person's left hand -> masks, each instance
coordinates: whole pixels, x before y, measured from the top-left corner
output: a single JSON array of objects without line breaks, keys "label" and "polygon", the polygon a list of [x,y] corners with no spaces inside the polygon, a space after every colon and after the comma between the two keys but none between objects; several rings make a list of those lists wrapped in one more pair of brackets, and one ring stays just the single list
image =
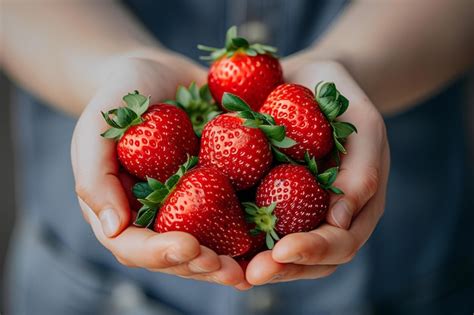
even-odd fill
[{"label": "person's left hand", "polygon": [[287,75],[286,81],[302,84],[312,89],[320,81],[333,81],[341,93],[349,99],[350,105],[347,111],[341,116],[341,120],[353,123],[359,132],[350,136],[345,144],[348,154],[342,157],[339,173],[334,186],[344,190],[344,195],[332,195],[330,209],[327,214],[326,223],[311,232],[289,234],[278,241],[273,250],[264,251],[252,259],[246,270],[246,278],[249,283],[255,285],[304,279],[314,279],[328,276],[336,270],[337,266],[349,262],[370,236],[384,211],[386,189],[389,170],[389,149],[384,122],[380,114],[365,94],[344,68],[337,62],[316,62],[293,58],[283,64]]}]

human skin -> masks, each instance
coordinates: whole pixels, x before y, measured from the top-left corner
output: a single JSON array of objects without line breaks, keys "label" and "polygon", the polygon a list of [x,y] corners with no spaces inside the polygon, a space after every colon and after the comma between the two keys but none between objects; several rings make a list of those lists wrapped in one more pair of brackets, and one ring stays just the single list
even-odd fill
[{"label": "human skin", "polygon": [[360,132],[348,138],[347,147],[349,154],[342,159],[340,174],[335,184],[346,193],[341,197],[333,197],[326,224],[311,232],[288,235],[278,242],[273,251],[265,251],[251,260],[245,276],[233,258],[221,256],[202,246],[191,235],[180,232],[157,234],[151,231],[130,226],[131,215],[119,172],[114,143],[98,136],[107,126],[98,113],[121,105],[121,96],[135,89],[157,101],[173,97],[176,85],[205,81],[205,70],[188,59],[164,48],[119,4],[112,1],[88,2],[69,0],[49,6],[36,2],[6,1],[3,6],[2,25],[1,65],[10,77],[39,97],[58,109],[80,117],[73,136],[71,153],[78,197],[85,217],[98,239],[123,264],[200,280],[211,281],[244,289],[269,282],[316,278],[329,275],[341,264],[349,262],[369,237],[383,212],[389,165],[389,150],[381,113],[392,114],[408,108],[465,71],[473,63],[473,1],[439,1],[423,0],[404,5],[396,1],[386,1],[382,4],[371,1],[355,1],[317,43],[303,51],[282,60],[286,80],[303,84],[311,88],[320,80],[333,81],[352,104],[342,118],[355,124]]}]

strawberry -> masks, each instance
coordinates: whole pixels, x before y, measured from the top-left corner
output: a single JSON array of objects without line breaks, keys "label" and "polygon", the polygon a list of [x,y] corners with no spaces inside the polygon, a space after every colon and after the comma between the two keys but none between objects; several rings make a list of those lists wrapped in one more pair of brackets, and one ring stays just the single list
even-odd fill
[{"label": "strawberry", "polygon": [[328,155],[335,146],[338,151],[345,154],[346,151],[342,144],[345,139],[353,132],[357,132],[356,127],[349,123],[336,121],[335,119],[346,111],[349,103],[347,99],[339,93],[334,83],[328,82],[320,82],[316,87],[316,96],[306,87],[296,84],[283,84],[279,86],[270,94],[259,112],[268,114],[274,117],[276,123],[286,127],[287,135],[298,143],[297,145],[281,150],[295,160],[302,161],[306,152],[317,159],[320,159]]},{"label": "strawberry", "polygon": [[200,89],[193,81],[187,89],[185,86],[178,86],[176,94],[176,100],[167,100],[166,103],[175,105],[181,107],[188,115],[193,125],[195,133],[200,137],[204,127],[208,122],[221,113],[217,105],[213,100],[207,84],[203,85]]},{"label": "strawberry", "polygon": [[273,55],[276,51],[276,48],[270,46],[259,44],[251,44],[245,39],[241,37],[237,37],[237,28],[234,26],[227,31],[225,47],[221,49],[198,45],[199,49],[211,52],[210,56],[201,58],[215,61],[210,68],[208,75],[208,80],[209,88],[215,100],[220,104],[224,93],[227,92],[235,94],[245,100],[253,110],[257,111],[261,106],[271,91],[277,86],[283,82],[282,68],[277,58]]},{"label": "strawberry", "polygon": [[123,99],[127,106],[111,110],[102,114],[107,123],[112,127],[101,135],[106,138],[117,140],[117,154],[121,163],[129,173],[141,179],[151,177],[163,181],[172,175],[187,158],[187,154],[196,155],[199,149],[199,141],[193,130],[191,122],[183,110],[175,106],[167,104],[157,104],[149,106],[150,98],[142,95],[136,91],[127,95]]},{"label": "strawberry", "polygon": [[272,146],[287,147],[294,144],[291,139],[286,138],[284,127],[275,125],[272,118],[252,111],[248,105],[240,98],[229,93],[225,93],[223,97],[223,105],[228,110],[237,112],[223,114],[209,122],[204,129],[201,138],[201,147],[199,155],[200,165],[215,167],[228,176],[236,190],[247,189],[257,184],[259,180],[263,177],[270,167],[272,162]]},{"label": "strawberry", "polygon": [[315,229],[324,219],[329,206],[329,193],[325,190],[327,189],[339,194],[343,192],[331,186],[337,175],[337,168],[332,168],[321,174],[317,175],[317,166],[314,158],[310,159],[308,154],[304,154],[309,167],[301,165],[289,164],[283,164],[273,168],[262,181],[257,190],[256,203],[243,203],[249,220],[255,223],[256,229],[252,233],[260,231],[266,233],[266,246],[271,249],[280,236],[298,232],[305,232]]},{"label": "strawberry", "polygon": [[187,232],[196,237],[201,244],[208,247],[217,253],[234,257],[245,254],[251,248],[252,240],[248,230],[243,211],[233,188],[228,178],[217,169],[210,167],[200,167],[192,169],[197,162],[197,157],[191,157],[185,164],[181,166],[176,174],[172,176],[164,183],[149,178],[147,183],[141,183],[134,186],[134,193],[144,206],[140,209],[135,224],[141,226],[153,226],[154,230],[160,233],[171,231],[180,231]]}]

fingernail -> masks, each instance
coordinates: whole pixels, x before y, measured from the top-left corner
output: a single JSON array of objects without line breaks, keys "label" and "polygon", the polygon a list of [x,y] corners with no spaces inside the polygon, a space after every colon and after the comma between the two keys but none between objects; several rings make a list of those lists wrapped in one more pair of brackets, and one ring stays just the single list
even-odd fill
[{"label": "fingernail", "polygon": [[174,264],[179,264],[183,262],[185,260],[179,255],[177,255],[174,251],[170,251],[165,254],[165,256],[166,260],[171,263]]},{"label": "fingernail", "polygon": [[283,276],[282,274],[277,274],[273,276],[267,283],[271,283],[284,277]]},{"label": "fingernail", "polygon": [[113,209],[105,209],[100,212],[99,217],[104,234],[108,237],[111,237],[115,235],[119,228],[119,219],[116,213]]},{"label": "fingernail", "polygon": [[214,270],[209,270],[204,267],[200,266],[199,265],[192,262],[189,262],[188,265],[189,270],[193,272],[194,273],[205,273],[213,271]]},{"label": "fingernail", "polygon": [[346,202],[343,200],[339,200],[334,206],[331,213],[333,219],[338,226],[342,228],[346,229],[349,227],[352,217],[351,213]]},{"label": "fingernail", "polygon": [[293,263],[299,261],[302,257],[298,254],[294,254],[296,255],[286,257],[283,259],[278,259],[278,262],[283,263]]}]

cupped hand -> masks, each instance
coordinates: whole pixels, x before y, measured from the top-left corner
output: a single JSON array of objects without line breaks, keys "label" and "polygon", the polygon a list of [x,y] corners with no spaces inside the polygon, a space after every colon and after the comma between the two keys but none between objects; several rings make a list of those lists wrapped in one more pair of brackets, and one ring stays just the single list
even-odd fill
[{"label": "cupped hand", "polygon": [[132,216],[127,195],[124,187],[123,175],[116,157],[115,143],[99,136],[108,127],[99,112],[122,106],[122,96],[137,89],[141,94],[151,95],[153,103],[173,98],[178,84],[187,85],[191,82],[204,83],[206,74],[203,69],[182,57],[170,54],[156,54],[148,52],[140,57],[125,56],[114,58],[104,68],[105,75],[100,86],[78,120],[73,136],[71,148],[72,165],[76,182],[76,192],[85,218],[90,224],[98,240],[123,264],[130,267],[138,267],[179,276],[234,286],[239,289],[245,289],[250,287],[246,281],[242,270],[236,261],[226,256],[220,256],[210,249],[200,245],[196,238],[185,232],[171,232],[159,234],[148,229],[131,226]]},{"label": "cupped hand", "polygon": [[327,276],[336,270],[337,266],[349,262],[368,239],[382,215],[384,210],[386,190],[389,168],[389,148],[383,119],[375,107],[341,64],[334,62],[314,61],[298,57],[283,62],[287,82],[298,83],[313,89],[319,81],[333,81],[338,89],[351,102],[348,109],[339,120],[350,122],[357,127],[359,133],[350,135],[345,145],[348,153],[342,157],[338,176],[334,186],[343,190],[344,195],[331,195],[331,205],[326,218],[326,223],[314,230],[306,233],[296,233],[285,236],[276,244],[272,251],[266,251],[259,254],[249,263],[246,272],[246,279],[250,284],[257,285],[274,282],[282,282],[303,279],[314,279]]}]

